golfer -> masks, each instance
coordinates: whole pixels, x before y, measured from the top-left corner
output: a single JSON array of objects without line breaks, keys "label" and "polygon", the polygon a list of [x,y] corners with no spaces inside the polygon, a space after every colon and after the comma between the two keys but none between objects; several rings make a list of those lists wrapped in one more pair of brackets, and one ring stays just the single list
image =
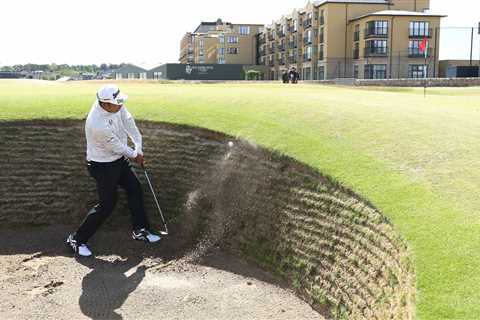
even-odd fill
[{"label": "golfer", "polygon": [[[90,174],[96,181],[99,199],[99,203],[91,209],[76,232],[69,235],[66,241],[68,246],[78,255],[87,257],[92,255],[87,243],[114,209],[117,198],[117,186],[121,186],[127,194],[129,208],[131,212],[133,228],[132,237],[136,240],[152,243],[159,241],[160,237],[148,231],[149,226],[144,208],[143,193],[140,182],[131,167],[130,160],[143,166],[144,160],[142,149],[142,137],[132,116],[124,106],[127,96],[122,94],[116,85],[106,85],[97,92],[97,101],[93,104],[86,121],[85,129],[87,144],[87,168]],[[135,147],[134,149],[127,145],[127,136],[131,139]]]}]

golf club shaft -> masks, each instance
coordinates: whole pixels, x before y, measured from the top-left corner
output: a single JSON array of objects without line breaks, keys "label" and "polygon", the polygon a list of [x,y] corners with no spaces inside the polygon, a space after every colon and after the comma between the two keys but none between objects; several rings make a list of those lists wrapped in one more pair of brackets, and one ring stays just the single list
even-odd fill
[{"label": "golf club shaft", "polygon": [[151,182],[149,178],[148,174],[144,166],[142,166],[143,170],[151,191],[153,195],[156,205],[161,217],[165,230],[165,231],[168,235],[168,230],[166,222],[164,217],[160,206]]}]

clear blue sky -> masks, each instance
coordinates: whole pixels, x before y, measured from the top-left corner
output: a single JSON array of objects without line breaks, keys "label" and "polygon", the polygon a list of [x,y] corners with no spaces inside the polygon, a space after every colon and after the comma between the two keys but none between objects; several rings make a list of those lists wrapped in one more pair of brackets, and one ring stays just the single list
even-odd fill
[{"label": "clear blue sky", "polygon": [[[213,21],[220,17],[225,20],[236,23],[259,23],[266,24],[290,12],[294,7],[303,7],[307,0],[244,0],[240,1],[218,0],[189,0],[175,1],[139,0],[0,0],[0,66],[30,62],[35,63],[61,63],[78,64],[131,62],[147,66],[151,66],[166,62],[176,62],[179,54],[179,43],[183,34],[194,29],[200,21]],[[442,27],[476,27],[480,18],[480,2],[475,0],[431,0],[432,12],[445,14],[449,17],[443,20]],[[467,59],[469,55],[470,34],[468,30],[445,29],[442,33],[441,58],[460,58]],[[474,59],[478,59],[480,55],[480,38],[475,31]]]}]

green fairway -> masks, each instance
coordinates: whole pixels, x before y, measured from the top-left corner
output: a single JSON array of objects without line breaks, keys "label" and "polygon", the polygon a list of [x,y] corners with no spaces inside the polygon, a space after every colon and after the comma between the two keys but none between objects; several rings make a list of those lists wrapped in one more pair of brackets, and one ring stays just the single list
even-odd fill
[{"label": "green fairway", "polygon": [[[165,121],[203,127],[242,137],[272,149],[281,151],[331,176],[371,201],[389,218],[408,243],[413,252],[417,279],[416,312],[419,319],[474,319],[480,317],[480,165],[480,88],[429,88],[427,98],[423,98],[423,89],[351,88],[304,85],[292,86],[264,84],[167,84],[129,82],[119,82],[120,89],[129,95],[128,109],[138,119]],[[55,83],[28,81],[0,81],[0,120],[43,118],[84,118],[88,112],[101,83]],[[149,158],[147,145],[146,158],[155,162],[154,155]]]}]

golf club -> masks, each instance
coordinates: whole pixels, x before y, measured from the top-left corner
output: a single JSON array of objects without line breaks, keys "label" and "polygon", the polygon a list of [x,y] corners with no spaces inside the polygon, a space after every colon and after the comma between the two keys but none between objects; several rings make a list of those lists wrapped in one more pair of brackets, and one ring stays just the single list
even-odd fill
[{"label": "golf club", "polygon": [[144,174],[146,178],[150,189],[155,201],[157,208],[162,220],[164,228],[164,231],[160,231],[158,232],[162,235],[167,235],[169,234],[167,225],[163,214],[161,209],[157,198],[153,187],[150,179],[149,178],[147,171],[144,165],[142,163],[142,168],[144,172]]}]

